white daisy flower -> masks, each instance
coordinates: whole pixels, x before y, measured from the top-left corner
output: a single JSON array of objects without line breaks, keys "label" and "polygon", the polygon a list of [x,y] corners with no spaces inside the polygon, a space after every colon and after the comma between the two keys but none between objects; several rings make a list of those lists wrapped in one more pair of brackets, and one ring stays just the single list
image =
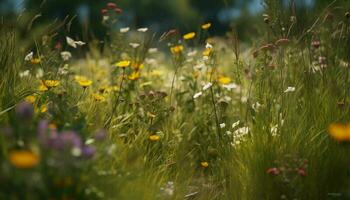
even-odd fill
[{"label": "white daisy flower", "polygon": [[202,89],[204,91],[208,89],[212,86],[212,83],[208,82],[210,83],[205,84]]},{"label": "white daisy flower", "polygon": [[26,61],[31,61],[33,58],[34,53],[32,52],[31,52],[27,54],[24,59]]},{"label": "white daisy flower", "polygon": [[68,61],[72,56],[72,54],[68,51],[62,51],[60,54],[62,58],[64,61]]},{"label": "white daisy flower", "polygon": [[131,29],[128,27],[123,27],[125,28],[120,28],[120,32],[123,33],[125,33],[129,31]]},{"label": "white daisy flower", "polygon": [[212,49],[213,47],[211,44],[207,43],[206,44],[206,48],[208,49]]},{"label": "white daisy flower", "polygon": [[75,42],[78,46],[82,46],[86,44],[85,42],[79,41],[75,41]]},{"label": "white daisy flower", "polygon": [[195,99],[201,96],[202,96],[203,93],[201,92],[197,92],[199,93],[194,94],[193,98]]},{"label": "white daisy flower", "polygon": [[288,87],[284,92],[284,93],[293,92],[295,91],[295,87]]},{"label": "white daisy flower", "polygon": [[107,21],[109,18],[109,16],[105,15],[103,17],[103,21]]},{"label": "white daisy flower", "polygon": [[148,28],[144,27],[146,28],[140,28],[136,30],[139,32],[147,32],[148,30]]},{"label": "white daisy flower", "polygon": [[238,85],[234,83],[230,83],[230,84],[223,85],[222,87],[228,90],[230,90],[238,88]]},{"label": "white daisy flower", "polygon": [[77,48],[77,46],[82,46],[86,44],[85,42],[80,41],[76,41],[71,38],[67,36],[66,39],[67,44],[72,47],[75,48]]},{"label": "white daisy flower", "polygon": [[158,49],[156,48],[150,48],[148,51],[148,53],[154,53],[158,52]]},{"label": "white daisy flower", "polygon": [[226,126],[226,124],[225,123],[221,123],[220,125],[219,123],[220,128],[225,128]]},{"label": "white daisy flower", "polygon": [[75,42],[72,38],[68,37],[66,37],[66,41],[68,45],[74,48],[77,48],[77,46]]},{"label": "white daisy flower", "polygon": [[30,75],[30,71],[29,70],[25,70],[25,71],[19,73],[19,75],[22,79],[22,77],[26,77]]},{"label": "white daisy flower", "polygon": [[240,120],[237,121],[232,124],[232,128],[234,129],[235,128],[240,124]]},{"label": "white daisy flower", "polygon": [[140,46],[140,44],[138,43],[129,43],[129,44],[132,48],[136,48]]}]

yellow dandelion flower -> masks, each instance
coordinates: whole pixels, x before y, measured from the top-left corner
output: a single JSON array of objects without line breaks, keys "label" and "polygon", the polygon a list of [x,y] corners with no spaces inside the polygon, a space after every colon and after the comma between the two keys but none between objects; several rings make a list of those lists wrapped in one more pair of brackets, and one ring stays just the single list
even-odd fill
[{"label": "yellow dandelion flower", "polygon": [[46,105],[42,105],[39,110],[42,114],[43,113],[47,112],[48,108],[48,106]]},{"label": "yellow dandelion flower", "polygon": [[196,33],[195,32],[191,32],[189,33],[188,33],[184,35],[183,36],[184,41],[185,40],[189,40],[194,38],[196,35]]},{"label": "yellow dandelion flower", "polygon": [[124,61],[120,61],[116,63],[115,62],[115,66],[121,68],[125,68],[129,66],[130,66],[131,62],[132,61],[126,60],[122,60]]},{"label": "yellow dandelion flower", "polygon": [[93,82],[86,77],[84,76],[77,76],[79,75],[75,76],[75,80],[78,84],[84,88],[85,88],[91,85],[92,83]]},{"label": "yellow dandelion flower", "polygon": [[9,160],[11,164],[17,168],[24,169],[32,168],[39,164],[40,159],[38,155],[30,151],[26,150],[14,150],[9,153]]},{"label": "yellow dandelion flower", "polygon": [[47,88],[51,88],[56,87],[61,83],[57,80],[46,80],[45,79],[44,84]]},{"label": "yellow dandelion flower", "polygon": [[203,56],[208,56],[209,57],[210,56],[212,52],[212,48],[206,48],[203,52],[203,54],[202,52]]},{"label": "yellow dandelion flower", "polygon": [[30,96],[25,97],[25,101],[32,104],[35,102],[36,98],[34,95],[30,95]]},{"label": "yellow dandelion flower", "polygon": [[104,102],[106,99],[104,96],[96,93],[92,95],[94,100],[98,102]]},{"label": "yellow dandelion flower", "polygon": [[48,90],[48,86],[47,88],[43,83],[42,81],[38,88],[39,91],[42,92],[47,91]]},{"label": "yellow dandelion flower", "polygon": [[160,140],[160,136],[154,134],[154,135],[149,136],[149,139],[152,141],[159,141]]},{"label": "yellow dandelion flower", "polygon": [[128,77],[129,80],[136,80],[140,78],[140,72],[132,72]]},{"label": "yellow dandelion flower", "polygon": [[229,77],[221,76],[218,80],[219,83],[223,85],[229,84],[231,81],[231,79]]},{"label": "yellow dandelion flower", "polygon": [[29,61],[33,64],[40,64],[41,63],[41,59],[39,58],[34,58]]},{"label": "yellow dandelion flower", "polygon": [[334,123],[330,125],[328,131],[329,129],[329,133],[332,138],[338,141],[350,141],[350,124],[342,124]]},{"label": "yellow dandelion flower", "polygon": [[183,51],[184,47],[181,45],[176,45],[178,46],[174,46],[170,48],[172,54],[179,54]]},{"label": "yellow dandelion flower", "polygon": [[206,23],[202,25],[201,28],[205,30],[209,29],[211,27],[211,23]]},{"label": "yellow dandelion flower", "polygon": [[205,161],[204,161],[200,163],[203,168],[205,168],[209,167],[209,163]]}]

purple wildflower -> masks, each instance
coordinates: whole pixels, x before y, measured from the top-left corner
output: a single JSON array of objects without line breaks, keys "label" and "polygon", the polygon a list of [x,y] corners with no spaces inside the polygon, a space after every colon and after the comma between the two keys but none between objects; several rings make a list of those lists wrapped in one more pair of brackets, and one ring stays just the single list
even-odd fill
[{"label": "purple wildflower", "polygon": [[18,117],[23,120],[30,121],[33,117],[34,113],[34,109],[32,105],[30,103],[26,102],[22,102],[20,103],[16,106],[15,111]]},{"label": "purple wildflower", "polygon": [[91,146],[84,146],[82,149],[82,157],[89,159],[93,157],[96,151],[95,147]]}]

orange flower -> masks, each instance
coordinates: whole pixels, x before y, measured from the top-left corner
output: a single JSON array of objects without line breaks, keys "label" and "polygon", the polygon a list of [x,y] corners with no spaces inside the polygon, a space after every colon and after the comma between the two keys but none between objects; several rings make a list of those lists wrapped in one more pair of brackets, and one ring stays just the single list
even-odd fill
[{"label": "orange flower", "polygon": [[330,125],[328,131],[329,129],[329,133],[332,138],[338,141],[350,141],[350,124],[342,124],[334,123]]},{"label": "orange flower", "polygon": [[17,168],[24,169],[32,168],[39,164],[40,159],[38,155],[33,153],[33,152],[26,150],[14,150],[9,153],[9,160],[11,164]]}]

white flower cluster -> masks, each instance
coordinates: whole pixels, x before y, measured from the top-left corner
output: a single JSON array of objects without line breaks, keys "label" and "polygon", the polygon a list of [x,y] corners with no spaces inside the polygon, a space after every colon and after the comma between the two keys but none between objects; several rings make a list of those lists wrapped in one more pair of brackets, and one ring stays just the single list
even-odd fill
[{"label": "white flower cluster", "polygon": [[164,196],[173,196],[174,192],[174,183],[171,181],[169,181],[165,184],[166,185],[160,188],[161,194],[159,195]]},{"label": "white flower cluster", "polygon": [[232,136],[232,140],[231,145],[234,147],[236,147],[242,143],[246,140],[246,136],[247,136],[250,130],[249,131],[249,127],[237,127],[239,126],[241,122],[238,119],[238,121],[233,123],[232,126],[232,130],[235,130],[232,132],[230,131],[226,131],[226,134],[230,136]]},{"label": "white flower cluster", "polygon": [[196,99],[204,94],[202,93],[212,87],[213,84],[209,82],[207,83],[205,83],[202,88],[202,91],[198,92],[193,95],[193,99]]}]

